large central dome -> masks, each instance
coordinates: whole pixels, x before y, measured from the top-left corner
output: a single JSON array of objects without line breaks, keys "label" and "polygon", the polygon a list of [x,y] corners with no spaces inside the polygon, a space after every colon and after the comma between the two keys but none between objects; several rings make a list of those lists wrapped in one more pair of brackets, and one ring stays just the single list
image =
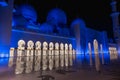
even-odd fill
[{"label": "large central dome", "polygon": [[58,8],[54,8],[56,9],[52,9],[48,14],[47,18],[47,22],[53,25],[64,24],[68,23],[67,22],[67,18],[65,12]]},{"label": "large central dome", "polygon": [[36,22],[37,18],[37,14],[35,10],[32,6],[28,5],[21,5],[20,7],[20,11],[21,13],[25,18],[34,22]]}]

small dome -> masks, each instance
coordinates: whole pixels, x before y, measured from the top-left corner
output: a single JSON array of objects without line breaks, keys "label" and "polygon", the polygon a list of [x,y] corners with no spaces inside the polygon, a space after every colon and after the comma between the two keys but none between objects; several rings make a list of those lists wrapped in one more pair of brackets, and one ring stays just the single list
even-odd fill
[{"label": "small dome", "polygon": [[52,9],[48,14],[47,18],[47,22],[53,25],[60,24],[66,24],[67,23],[67,19],[66,15],[64,11],[58,8],[54,8],[56,9]]},{"label": "small dome", "polygon": [[78,18],[74,20],[71,25],[71,28],[75,26],[73,25],[79,25],[81,27],[86,27],[85,23],[82,19]]},{"label": "small dome", "polygon": [[83,34],[86,30],[86,26],[85,23],[82,19],[78,18],[76,19],[72,22],[70,26],[71,28],[70,34],[73,36],[75,36],[77,34],[76,31],[78,29],[82,30],[80,31],[80,35],[83,31]]},{"label": "small dome", "polygon": [[47,23],[43,23],[40,27],[40,31],[43,33],[53,33],[53,27]]},{"label": "small dome", "polygon": [[37,18],[37,14],[35,10],[32,6],[28,5],[22,5],[19,7],[19,11],[22,15],[24,17],[29,20],[33,22],[36,22]]}]

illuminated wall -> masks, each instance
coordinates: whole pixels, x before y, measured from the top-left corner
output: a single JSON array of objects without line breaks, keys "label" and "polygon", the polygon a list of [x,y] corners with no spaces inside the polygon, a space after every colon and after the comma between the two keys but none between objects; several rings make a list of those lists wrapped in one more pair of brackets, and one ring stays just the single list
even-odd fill
[{"label": "illuminated wall", "polygon": [[44,42],[45,41],[49,43],[49,42],[53,42],[56,43],[54,42],[62,43],[60,42],[65,43],[69,43],[70,44],[71,43],[72,44],[74,49],[76,48],[75,45],[76,47],[75,42],[75,38],[71,38],[58,36],[44,34],[33,32],[25,31],[21,30],[17,30],[13,29],[12,32],[11,43],[11,47],[13,47],[17,48],[17,44],[20,39],[22,39],[26,41],[26,42],[30,40],[32,40],[34,42],[39,41]]},{"label": "illuminated wall", "polygon": [[78,18],[74,20],[71,25],[71,31],[70,31],[73,37],[74,36],[76,39],[76,46],[77,54],[85,54],[86,52],[85,53],[86,49],[86,27],[85,23],[82,19]]},{"label": "illuminated wall", "polygon": [[[104,53],[107,53],[108,51],[108,44],[107,33],[104,31],[100,31],[102,32],[94,30],[89,28],[87,28],[87,38],[86,36],[87,40],[86,38],[87,42],[86,40],[87,47],[89,42],[90,42],[92,47],[92,52],[94,52],[93,45],[93,41],[95,38],[98,42],[99,50],[100,53],[100,44],[102,44]],[[87,50],[87,52],[88,52],[88,51]]]},{"label": "illuminated wall", "polygon": [[[71,24],[69,29],[67,23],[67,17],[65,13],[65,12],[60,9],[56,8],[49,11],[45,22],[40,24],[40,23],[37,22],[37,14],[34,8],[29,5],[22,5],[15,10],[17,11],[13,13],[13,20],[12,17],[12,6],[11,6],[9,14],[7,11],[8,8],[1,8],[0,6],[0,11],[2,11],[2,17],[0,14],[0,26],[2,26],[2,28],[0,30],[0,35],[1,33],[0,40],[1,49],[0,50],[4,50],[1,48],[6,47],[5,48],[13,47],[17,48],[17,44],[20,39],[22,39],[26,41],[26,42],[30,40],[35,41],[33,42],[39,41],[43,42],[44,41],[50,42],[67,43],[69,44],[70,43],[72,44],[74,49],[76,49],[78,55],[79,54],[86,54],[88,51],[88,43],[90,42],[92,46],[93,47],[93,41],[95,38],[98,42],[99,43],[103,45],[104,52],[108,50],[107,40],[107,36],[106,32],[102,32],[91,29],[86,27],[85,21],[79,18],[75,19]],[[3,13],[7,13],[8,14],[5,14]],[[5,49],[8,50],[10,49]],[[93,52],[93,48],[92,49]]]},{"label": "illuminated wall", "polygon": [[[93,47],[93,42],[95,38],[98,42],[100,46],[101,43],[103,46],[104,51],[108,52],[106,51],[108,50],[107,47],[108,47],[107,40],[107,36],[106,32],[102,31],[104,32],[97,31],[89,28],[87,28],[85,23],[83,19],[78,18],[73,21],[70,26],[71,27],[71,31],[68,27],[67,29],[67,18],[65,12],[58,8],[55,8],[49,11],[46,20],[47,21],[39,25],[35,24],[37,23],[31,24],[30,21],[28,19],[32,20],[34,22],[36,21],[36,15],[37,17],[35,10],[28,5],[24,6],[23,6],[18,9],[22,12],[20,14],[23,16],[17,15],[18,17],[14,18],[17,20],[15,20],[17,24],[15,27],[13,27],[12,33],[11,46],[16,47],[17,47],[17,41],[21,39],[24,39],[26,41],[31,40],[35,41],[34,42],[38,40],[42,42],[45,41],[49,42],[51,41],[56,42],[71,43],[73,44],[75,49],[76,49],[77,54],[84,54],[88,53],[88,44],[90,41],[92,48],[92,52],[94,52]],[[31,14],[27,13],[29,12],[33,13]],[[26,12],[24,12],[25,11],[23,10],[28,11]],[[23,15],[23,12],[25,13]],[[34,15],[35,17],[33,17]],[[31,25],[33,26],[30,26]],[[29,26],[31,27],[28,27]]]},{"label": "illuminated wall", "polygon": [[[76,39],[76,49],[78,54],[87,54],[88,52],[88,44],[90,41],[92,48],[92,52],[94,52],[93,46],[93,42],[95,38],[98,42],[99,44],[99,47],[101,43],[103,46],[103,50],[106,54],[108,51],[108,46],[107,33],[104,31],[101,32],[96,30],[91,29],[86,27],[85,23],[82,19],[78,18],[74,20],[71,25],[71,32],[74,32],[72,34]],[[99,48],[100,51],[100,47]]]}]

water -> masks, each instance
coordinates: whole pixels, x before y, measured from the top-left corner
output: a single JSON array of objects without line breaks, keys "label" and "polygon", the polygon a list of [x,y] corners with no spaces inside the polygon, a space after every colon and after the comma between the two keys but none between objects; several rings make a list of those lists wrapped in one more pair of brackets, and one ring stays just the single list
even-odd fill
[{"label": "water", "polygon": [[[59,75],[63,74],[63,77],[67,77],[64,75],[69,74],[71,74],[75,76],[78,77],[80,76],[76,76],[78,74],[82,74],[82,73],[87,75],[88,74],[95,77],[96,75],[96,72],[100,72],[98,71],[100,70],[105,73],[101,73],[105,75],[103,76],[106,77],[106,73],[108,73],[106,69],[112,65],[109,64],[113,61],[118,60],[114,58],[111,60],[110,57],[111,55],[105,53],[103,58],[100,52],[97,56],[93,54],[91,55],[79,55],[81,54],[75,55],[76,54],[67,56],[63,55],[57,56],[59,55],[44,55],[24,57],[24,56],[4,58],[0,58],[0,75],[4,74],[7,77],[0,76],[0,79],[3,80],[8,80],[8,76],[11,78],[11,77],[16,76],[15,79],[11,79],[12,80],[17,80],[17,78],[25,78],[26,77],[22,75],[26,75],[28,74],[32,76],[33,76],[33,78],[31,77],[27,80],[33,80],[34,78],[41,77],[50,77],[54,80],[54,79],[59,80],[58,77],[62,80],[66,80],[67,79],[62,79]],[[36,74],[34,73],[38,72],[38,76],[34,76],[30,74]],[[108,67],[104,69],[103,68],[103,67]],[[97,75],[99,77],[101,78],[100,74],[99,76]],[[103,61],[104,59],[104,63],[103,65]],[[83,80],[87,80],[89,79],[85,79]],[[84,72],[79,72],[82,71]],[[68,78],[69,79],[70,75]],[[107,79],[102,79],[105,80]],[[45,56],[45,60],[44,58]],[[74,75],[75,73],[76,75]],[[82,75],[81,77],[83,77]],[[6,77],[7,79],[5,79]],[[45,80],[47,80],[46,78]],[[114,54],[113,56],[114,57]],[[65,60],[66,59],[68,60]],[[103,70],[105,71],[102,71]],[[77,73],[78,72],[80,73]],[[19,76],[20,74],[20,77]],[[93,77],[92,78],[93,80]]]},{"label": "water", "polygon": [[[70,67],[74,68],[78,68],[79,65],[80,67],[83,66],[94,67],[98,65],[100,66],[101,64],[101,66],[107,64],[111,63],[110,62],[110,55],[108,54],[104,54],[104,56],[100,54],[98,55],[87,55],[76,54],[67,56],[63,55],[59,55],[61,56],[57,55],[46,55],[40,56],[42,55],[36,56],[22,57],[24,56],[14,57],[15,58],[11,57],[6,59],[0,59],[1,63],[1,65],[3,65],[8,64],[9,67],[13,67],[14,65],[15,69],[15,74],[30,73],[34,71],[49,70],[57,70],[62,69],[66,68],[65,69]],[[3,63],[4,61],[4,64]]]}]

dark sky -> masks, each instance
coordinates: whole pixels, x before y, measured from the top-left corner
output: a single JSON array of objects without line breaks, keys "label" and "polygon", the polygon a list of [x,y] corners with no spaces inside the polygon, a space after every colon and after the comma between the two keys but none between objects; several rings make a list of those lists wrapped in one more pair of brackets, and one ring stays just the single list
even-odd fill
[{"label": "dark sky", "polygon": [[[112,21],[110,16],[111,12],[111,8],[110,3],[112,0],[15,0],[14,4],[19,5],[24,3],[31,4],[36,10],[38,14],[38,22],[42,23],[46,21],[46,17],[48,12],[52,9],[57,7],[58,8],[62,9],[66,14],[67,15],[68,27],[72,21],[76,18],[78,17],[83,19],[85,22],[87,26],[87,27],[102,31],[102,30],[106,30],[108,34],[108,37],[112,37]],[[118,2],[117,4],[118,11],[120,11],[120,7],[119,9],[118,6],[120,6],[120,0],[116,0]]]}]

